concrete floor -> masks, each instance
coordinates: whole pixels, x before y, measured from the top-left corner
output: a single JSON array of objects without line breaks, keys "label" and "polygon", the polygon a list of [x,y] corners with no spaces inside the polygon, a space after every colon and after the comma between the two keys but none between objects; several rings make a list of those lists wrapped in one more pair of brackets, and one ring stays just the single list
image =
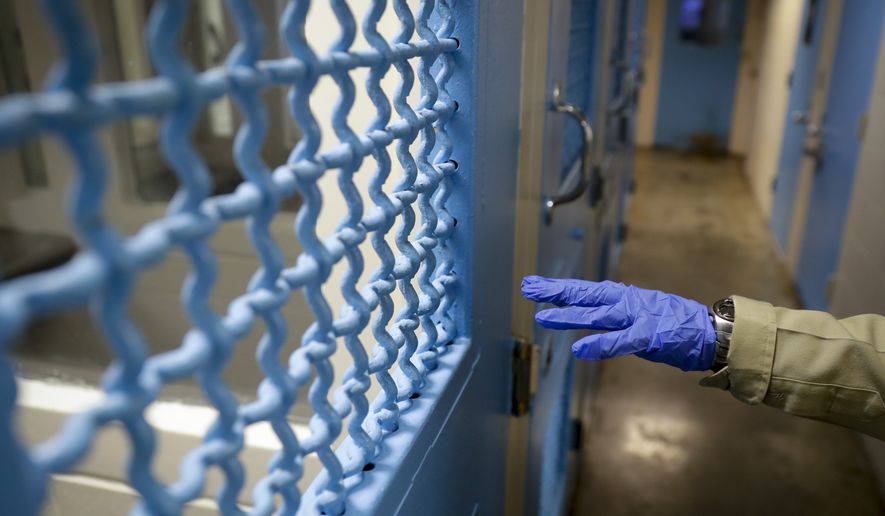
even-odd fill
[{"label": "concrete floor", "polygon": [[[750,407],[734,399],[726,392],[696,385],[702,373],[689,374],[664,366],[629,357],[606,362],[601,368],[593,409],[595,422],[588,436],[574,514],[606,515],[781,515],[884,514],[874,479],[857,435],[841,428],[794,417],[767,407]],[[727,160],[711,161],[672,154],[642,153],[637,156],[637,188],[629,214],[629,231],[622,258],[620,280],[648,288],[666,290],[707,303],[729,294],[739,294],[793,307],[797,302],[788,279],[774,252],[774,243],[742,177],[738,162]]]}]

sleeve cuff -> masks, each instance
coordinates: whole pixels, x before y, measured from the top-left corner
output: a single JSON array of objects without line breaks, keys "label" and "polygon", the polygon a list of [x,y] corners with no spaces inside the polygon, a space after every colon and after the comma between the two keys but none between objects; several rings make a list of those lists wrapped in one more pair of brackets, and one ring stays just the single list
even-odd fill
[{"label": "sleeve cuff", "polygon": [[718,389],[728,390],[730,386],[730,381],[728,367],[728,365],[713,374],[705,377],[701,378],[699,382],[701,386],[720,388]]},{"label": "sleeve cuff", "polygon": [[737,398],[749,404],[757,404],[762,402],[768,390],[771,377],[776,341],[777,328],[774,308],[771,304],[737,296],[731,296],[735,304],[735,322],[728,357],[728,367],[702,379],[700,385],[727,389]]}]

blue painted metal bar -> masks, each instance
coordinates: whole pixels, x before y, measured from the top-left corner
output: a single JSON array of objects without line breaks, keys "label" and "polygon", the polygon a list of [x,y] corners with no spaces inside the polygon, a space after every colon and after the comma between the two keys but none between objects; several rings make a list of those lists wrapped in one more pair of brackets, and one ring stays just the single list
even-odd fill
[{"label": "blue painted metal bar", "polygon": [[[99,429],[113,422],[122,423],[132,445],[127,478],[142,499],[135,513],[176,514],[204,491],[207,471],[217,467],[225,478],[215,498],[223,514],[245,513],[238,503],[246,479],[239,458],[247,426],[267,421],[283,446],[253,489],[251,514],[345,513],[348,492],[362,480],[364,467],[380,453],[381,444],[410,406],[409,398],[424,388],[458,329],[466,304],[456,307],[456,260],[448,244],[456,224],[447,207],[457,169],[447,126],[458,105],[445,88],[455,66],[454,18],[446,0],[423,0],[416,17],[404,0],[392,4],[403,29],[392,43],[384,39],[376,27],[387,6],[385,0],[375,0],[362,25],[371,51],[351,51],[357,24],[345,0],[330,0],[342,33],[327,55],[316,55],[304,33],[310,0],[289,1],[279,27],[292,57],[261,62],[265,32],[251,0],[226,0],[240,38],[223,68],[197,72],[178,51],[191,4],[180,0],[159,0],[150,12],[147,46],[158,77],[139,82],[93,85],[98,48],[75,2],[44,0],[44,8],[63,55],[45,92],[11,96],[0,100],[0,149],[36,136],[53,135],[65,143],[76,166],[68,215],[86,248],[66,265],[0,284],[0,379],[2,383],[0,503],[17,514],[36,514],[45,497],[48,475],[72,469],[86,457]],[[100,406],[71,416],[57,436],[33,450],[24,449],[14,435],[15,381],[7,356],[12,341],[39,318],[89,304],[95,307],[94,317],[116,359],[103,386],[108,398]],[[94,132],[111,123],[141,115],[161,116],[160,148],[181,184],[165,217],[149,222],[130,238],[117,233],[101,205],[109,173]],[[168,382],[193,376],[219,416],[201,443],[182,459],[180,479],[167,486],[154,476],[155,434],[143,415]],[[192,268],[181,295],[192,327],[177,349],[152,356],[126,309],[137,278],[177,248],[184,252]],[[206,104],[224,96],[232,98],[244,116],[232,152],[244,182],[231,194],[212,196],[212,181],[204,161],[188,140]],[[214,286],[219,282],[215,256],[207,241],[225,222],[246,218],[249,238],[260,264],[246,292],[232,301],[223,315],[209,306]],[[304,135],[284,166],[265,164],[260,152],[268,132],[268,117],[260,92],[272,86],[291,86],[291,112]],[[240,405],[220,377],[236,345],[260,319],[266,328],[255,355],[265,376],[254,401]],[[305,252],[289,267],[269,229],[283,199],[297,194],[304,200],[296,221],[296,234]],[[331,76],[341,93],[331,121],[339,144],[326,152],[319,152],[321,133],[308,99],[323,75]],[[278,357],[289,335],[281,310],[296,291],[303,291],[315,319],[285,368]],[[317,183],[326,172],[335,168],[348,211],[333,235],[318,235],[316,224],[324,197]],[[368,67],[366,88],[378,114],[366,134],[358,134],[346,123],[357,88],[348,71]],[[347,306],[336,319],[322,291],[334,264],[346,259],[348,270],[341,288]],[[309,380],[310,436],[298,440],[286,417]],[[306,507],[297,488],[306,454],[316,454],[323,466]],[[369,192],[374,207],[366,212],[353,179],[363,160],[371,157],[376,165]],[[338,389],[331,393],[334,371],[330,360],[341,338],[353,362]],[[359,245],[370,238],[381,263],[361,293],[356,287],[365,270]],[[399,118],[391,121],[390,103],[379,83],[392,66],[402,79],[393,103]],[[389,194],[383,188],[391,170],[389,147],[394,146],[406,176]],[[415,78],[409,59],[417,59],[422,96],[414,108],[406,102]],[[370,359],[359,336],[369,323],[377,342]],[[391,292],[398,286],[408,302],[394,320]],[[381,395],[371,405],[365,396],[373,377],[382,387]],[[396,256],[384,239],[397,221]],[[351,444],[336,451],[332,447],[343,431]],[[421,214],[421,226],[412,238],[416,204]],[[420,136],[419,150],[413,155],[409,145]],[[421,41],[409,42],[415,29]]]}]

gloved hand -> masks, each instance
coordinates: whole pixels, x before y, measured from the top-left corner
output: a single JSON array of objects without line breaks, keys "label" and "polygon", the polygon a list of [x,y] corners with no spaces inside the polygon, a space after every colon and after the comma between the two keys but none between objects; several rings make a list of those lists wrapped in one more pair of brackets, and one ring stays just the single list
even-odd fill
[{"label": "gloved hand", "polygon": [[524,297],[537,302],[554,304],[562,308],[545,309],[537,313],[535,319],[542,327],[554,329],[583,329],[608,330],[608,333],[596,334],[582,338],[572,345],[572,354],[581,359],[598,360],[630,354],[652,361],[669,364],[685,371],[710,369],[716,349],[716,335],[706,307],[697,302],[664,292],[648,290],[609,281],[595,282],[570,279],[552,279],[536,276],[528,276],[523,279],[521,291]]}]

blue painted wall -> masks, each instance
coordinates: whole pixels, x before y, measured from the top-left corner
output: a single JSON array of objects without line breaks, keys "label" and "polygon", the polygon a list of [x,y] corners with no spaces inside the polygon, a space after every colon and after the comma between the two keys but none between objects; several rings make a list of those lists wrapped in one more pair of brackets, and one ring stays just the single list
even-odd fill
[{"label": "blue painted wall", "polygon": [[681,41],[679,33],[679,17],[682,0],[669,0],[666,15],[658,106],[655,134],[655,144],[663,147],[686,148],[690,146],[692,133],[711,133],[716,135],[722,147],[726,147],[728,142],[739,67],[745,10],[745,0],[732,0],[731,12],[727,38],[718,46],[700,46],[692,42]]}]

